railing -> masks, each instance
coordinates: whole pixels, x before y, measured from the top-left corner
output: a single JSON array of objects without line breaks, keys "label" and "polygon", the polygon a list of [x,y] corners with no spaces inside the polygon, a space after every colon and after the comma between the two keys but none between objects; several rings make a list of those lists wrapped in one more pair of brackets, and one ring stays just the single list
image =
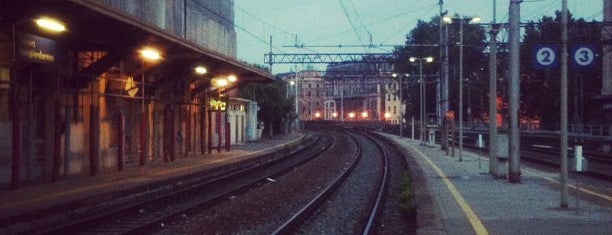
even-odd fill
[{"label": "railing", "polygon": [[[603,125],[581,124],[568,124],[568,133],[572,134],[581,135],[595,136],[602,137],[612,137],[612,125]],[[556,125],[557,129],[542,129],[539,124],[529,123],[521,123],[520,127],[519,127],[521,131],[531,131],[538,132],[536,131],[553,132],[559,132],[559,125]],[[486,122],[477,121],[473,122],[465,122],[463,126],[467,129],[474,129],[478,130],[483,129],[488,129],[490,123]],[[502,127],[497,127],[502,130],[503,130],[508,128],[507,124],[503,124]]]}]

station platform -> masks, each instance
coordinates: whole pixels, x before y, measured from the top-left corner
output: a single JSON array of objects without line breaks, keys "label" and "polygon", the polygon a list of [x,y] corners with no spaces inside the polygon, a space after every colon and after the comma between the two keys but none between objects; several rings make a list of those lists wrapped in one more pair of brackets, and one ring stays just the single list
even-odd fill
[{"label": "station platform", "polygon": [[447,156],[446,151],[442,151],[439,145],[429,146],[420,146],[419,141],[388,134],[380,133],[402,147],[410,167],[413,185],[416,191],[417,213],[417,234],[424,234],[606,234],[612,234],[612,182],[603,181],[587,182],[589,177],[578,178],[578,186],[576,186],[576,174],[570,174],[569,206],[566,210],[560,208],[561,192],[560,194],[559,172],[521,163],[521,183],[510,183],[505,179],[494,179],[488,172],[488,158],[463,150],[462,161],[458,161],[457,151],[455,157]]},{"label": "station platform", "polygon": [[0,234],[4,234],[3,229],[8,224],[12,225],[18,221],[26,221],[36,219],[40,216],[47,216],[63,210],[77,210],[72,208],[99,201],[112,199],[116,197],[139,193],[138,190],[152,188],[157,184],[172,182],[177,178],[195,173],[202,174],[218,171],[228,165],[233,165],[237,162],[265,155],[301,144],[307,138],[308,134],[292,134],[240,145],[231,146],[231,152],[223,149],[218,153],[216,148],[211,154],[194,155],[177,157],[174,162],[168,163],[161,161],[147,162],[143,168],[136,165],[127,165],[122,172],[106,170],[95,176],[80,175],[65,177],[56,182],[40,183],[32,185],[24,185],[15,190],[4,189],[0,190]]}]

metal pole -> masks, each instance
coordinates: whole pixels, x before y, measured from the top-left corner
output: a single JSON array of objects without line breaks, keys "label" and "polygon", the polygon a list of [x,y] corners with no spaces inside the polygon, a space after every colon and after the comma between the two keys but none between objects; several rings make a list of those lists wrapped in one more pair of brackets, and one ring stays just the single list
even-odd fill
[{"label": "metal pole", "polygon": [[490,34],[490,46],[489,69],[489,173],[495,177],[499,177],[498,167],[497,150],[497,139],[496,141],[497,133],[497,115],[496,108],[497,88],[496,83],[497,79],[496,56],[497,51],[496,40],[496,36],[498,32],[495,16],[496,8],[496,4],[495,0],[493,2],[493,20],[491,25]]},{"label": "metal pole", "polygon": [[341,102],[340,119],[343,124],[344,118],[344,89],[345,77],[343,77],[342,80],[340,88]]},{"label": "metal pole", "polygon": [[509,148],[509,169],[508,180],[512,183],[520,183],[520,141],[518,121],[519,98],[520,90],[520,55],[519,51],[520,29],[520,2],[523,0],[511,0],[509,8],[509,20],[510,28],[509,33],[510,55],[510,76],[508,88],[509,88],[509,101],[508,101],[510,125]]},{"label": "metal pole", "polygon": [[561,73],[560,90],[561,96],[560,103],[560,128],[561,132],[560,145],[561,164],[560,168],[561,194],[560,208],[568,208],[568,158],[567,154],[568,140],[568,134],[567,125],[568,121],[567,96],[567,74],[568,70],[567,65],[567,58],[568,54],[567,49],[567,39],[568,41],[567,28],[568,15],[567,12],[567,0],[562,0],[562,30],[561,39],[562,43],[561,60]]},{"label": "metal pole", "polygon": [[294,85],[295,85],[294,89],[295,99],[295,105],[296,121],[295,120],[296,126],[296,131],[297,129],[297,118],[299,117],[298,100],[297,85],[298,77],[297,64],[295,67],[295,81]]},{"label": "metal pole", "polygon": [[422,126],[422,137],[421,139],[424,146],[426,145],[427,138],[424,136],[427,135],[426,130],[425,132],[426,124],[426,84],[422,74],[422,63],[424,58],[421,58],[420,63],[420,70],[422,81],[423,97],[422,101],[423,103],[423,107],[422,122],[421,120]]},{"label": "metal pole", "polygon": [[[145,97],[145,75],[143,71],[142,78],[142,90],[141,111],[141,116],[140,137],[140,155],[139,164],[140,166],[144,166],[146,161],[146,151],[145,153],[146,146],[145,142],[146,134],[146,126],[145,107],[144,103]],[[144,63],[143,61],[143,65],[144,67]]]},{"label": "metal pole", "polygon": [[443,27],[444,21],[442,20],[443,16],[443,0],[439,0],[439,7],[440,15],[439,28],[440,58],[442,63],[440,69],[440,78],[441,80],[439,84],[439,106],[440,104],[438,115],[438,124],[442,129],[442,141],[441,146],[442,150],[446,150],[448,146],[447,145],[447,130],[445,126],[445,120],[444,116],[447,110],[448,110],[446,102],[447,102],[447,83],[445,70],[445,66],[444,62],[446,58],[445,52],[446,42],[445,43],[446,36],[443,31]]},{"label": "metal pole", "polygon": [[419,131],[420,135],[419,138],[421,142],[421,144],[422,146],[424,142],[423,135],[423,112],[424,114],[423,100],[424,100],[423,96],[424,91],[422,71],[422,61],[423,60],[419,59],[419,76],[420,96],[420,116],[419,121],[420,127]]},{"label": "metal pole", "polygon": [[402,79],[403,75],[398,75],[399,77],[399,88],[400,104],[400,108],[399,127],[399,133],[400,137],[403,137],[403,115],[404,117],[403,103],[402,84]]},{"label": "metal pole", "polygon": [[64,141],[64,150],[63,173],[65,176],[69,174],[71,155],[70,157],[71,147],[70,149],[71,141],[71,133],[72,113],[72,109],[71,105],[67,102],[65,108],[65,117],[64,130],[65,134]]},{"label": "metal pole", "polygon": [[[448,57],[448,24],[445,24],[444,40],[444,44],[443,71],[443,79],[442,83],[444,88],[442,92],[443,108],[444,112],[443,114],[444,116],[449,109],[449,92],[448,94],[449,88],[449,71],[448,64],[449,66]],[[449,145],[448,140],[449,132],[448,125],[444,125],[442,138],[443,142],[442,146],[443,150],[448,150]]]},{"label": "metal pole", "polygon": [[459,57],[459,111],[458,109],[459,115],[459,119],[458,117],[459,125],[458,135],[459,143],[459,161],[462,161],[463,138],[463,29],[464,19],[465,18],[461,17],[460,22],[460,29],[459,34],[460,34]]},{"label": "metal pole", "polygon": [[[443,106],[442,91],[444,88],[441,77],[443,74],[443,69],[441,65],[439,72],[438,82],[436,88],[436,110],[437,118],[436,122],[439,127],[443,126],[443,117],[444,113]],[[443,0],[439,0],[439,11],[440,15],[438,28],[439,38],[439,51],[440,59],[442,59],[444,50],[442,46],[443,38],[442,29],[443,5]]]},{"label": "metal pole", "polygon": [[124,121],[125,122],[122,112],[118,112],[117,117],[117,170],[121,172],[124,168],[124,158],[125,154],[124,150],[124,143],[125,139],[124,135],[125,127]]}]

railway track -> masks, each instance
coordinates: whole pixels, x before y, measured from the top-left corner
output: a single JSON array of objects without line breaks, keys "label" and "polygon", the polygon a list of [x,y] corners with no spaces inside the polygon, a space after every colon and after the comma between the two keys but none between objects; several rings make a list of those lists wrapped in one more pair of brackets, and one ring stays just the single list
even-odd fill
[{"label": "railway track", "polygon": [[[380,212],[381,204],[384,196],[389,175],[389,154],[378,140],[371,136],[354,132],[349,135],[359,147],[350,165],[342,172],[326,187],[299,210],[287,218],[285,222],[276,229],[272,234],[305,233],[353,233],[370,234],[375,228],[375,220]],[[368,192],[365,204],[363,199],[356,199],[352,198],[348,200],[340,194],[355,194],[356,189]],[[367,183],[360,174],[368,174],[375,173],[376,179]],[[344,212],[350,210],[358,210],[358,213]],[[337,216],[343,212],[345,216]],[[333,227],[332,231],[322,229],[329,229]]]},{"label": "railway track", "polygon": [[[237,172],[203,182],[171,195],[164,195],[146,202],[132,204],[129,208],[118,209],[47,231],[47,234],[163,234],[270,233],[282,234],[293,233],[319,233],[368,234],[382,231],[382,222],[386,225],[384,229],[389,229],[389,210],[397,210],[397,204],[388,204],[389,190],[387,181],[398,182],[397,176],[401,173],[389,173],[389,159],[397,162],[396,152],[377,137],[371,137],[364,134],[331,131],[329,135],[324,133],[315,146],[309,147],[294,156],[287,156]],[[406,231],[405,227],[401,228],[393,231]]]},{"label": "railway track", "polygon": [[218,177],[191,186],[167,195],[162,195],[144,202],[136,203],[102,212],[93,216],[42,232],[44,234],[133,234],[149,232],[156,229],[166,221],[178,217],[183,217],[217,201],[225,199],[228,195],[247,190],[270,178],[285,174],[294,168],[306,163],[334,144],[335,140],[331,135],[324,134],[311,146],[285,156],[271,159],[264,163],[256,164],[246,168],[226,173]]},{"label": "railway track", "polygon": [[[560,158],[559,160],[560,151],[555,146],[559,143],[542,142],[530,139],[521,143],[521,159],[539,164],[547,165],[553,167],[560,167]],[[592,173],[597,176],[608,179],[612,179],[612,171],[609,170],[612,168],[612,156],[600,152],[592,151],[583,151],[583,157],[588,160],[586,172]],[[475,150],[486,153],[488,152],[488,147],[482,148],[478,147],[474,138],[464,138],[464,148]],[[570,162],[574,160],[574,147],[570,146],[568,149],[568,157]],[[574,163],[570,163],[570,167],[572,167]]]}]

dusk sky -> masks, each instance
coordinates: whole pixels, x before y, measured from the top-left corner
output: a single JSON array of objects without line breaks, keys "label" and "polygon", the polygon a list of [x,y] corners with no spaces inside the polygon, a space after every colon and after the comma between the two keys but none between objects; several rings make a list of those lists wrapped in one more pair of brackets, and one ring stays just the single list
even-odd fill
[{"label": "dusk sky", "polygon": [[[393,47],[371,48],[328,48],[314,47],[301,49],[287,46],[295,45],[296,36],[298,44],[311,45],[357,45],[370,44],[370,33],[373,45],[401,45],[405,43],[405,35],[414,28],[419,19],[428,21],[439,13],[439,0],[284,0],[235,0],[235,19],[238,47],[238,59],[251,63],[264,64],[264,54],[269,52],[269,36],[273,37],[273,53],[334,53],[363,52],[383,53],[392,51]],[[493,18],[493,0],[445,0],[443,8],[451,14],[482,17],[481,23],[491,22]],[[555,11],[561,9],[561,0],[524,0],[521,6],[521,22],[540,19],[544,15],[553,16]],[[576,17],[590,20],[603,21],[603,0],[568,0],[569,11]],[[509,0],[497,0],[496,22],[507,22]],[[274,64],[273,73],[286,72],[294,69],[296,65]],[[317,65],[317,69],[324,70],[324,65]]]}]

